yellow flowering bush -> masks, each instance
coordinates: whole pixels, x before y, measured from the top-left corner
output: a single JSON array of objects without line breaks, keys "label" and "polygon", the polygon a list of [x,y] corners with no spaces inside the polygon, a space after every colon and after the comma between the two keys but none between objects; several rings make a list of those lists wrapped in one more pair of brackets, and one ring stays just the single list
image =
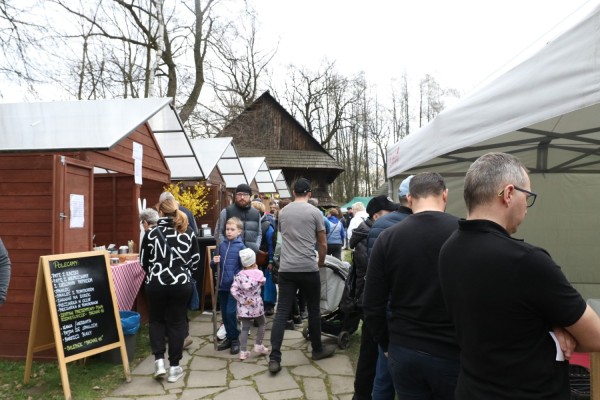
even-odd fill
[{"label": "yellow flowering bush", "polygon": [[195,217],[200,217],[206,214],[210,209],[207,197],[210,192],[209,188],[203,185],[196,184],[193,186],[185,186],[181,181],[176,183],[172,183],[163,190],[171,192],[177,201],[183,206],[189,209]]}]

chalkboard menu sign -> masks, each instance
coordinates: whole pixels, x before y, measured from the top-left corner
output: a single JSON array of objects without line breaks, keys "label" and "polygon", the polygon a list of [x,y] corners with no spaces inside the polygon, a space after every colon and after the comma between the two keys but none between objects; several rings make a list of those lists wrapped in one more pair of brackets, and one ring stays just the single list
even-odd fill
[{"label": "chalkboard menu sign", "polygon": [[92,257],[65,259],[49,261],[50,275],[59,324],[61,338],[65,357],[119,341],[115,317],[113,310],[114,306],[107,273],[105,257],[100,255]]},{"label": "chalkboard menu sign", "polygon": [[40,257],[33,306],[24,376],[24,382],[28,383],[31,376],[33,354],[52,348],[56,350],[63,389],[67,400],[71,400],[71,394],[66,363],[107,351],[119,348],[126,380],[130,383],[131,377],[125,344],[123,336],[109,261],[108,253],[101,251],[86,252],[44,256]]}]

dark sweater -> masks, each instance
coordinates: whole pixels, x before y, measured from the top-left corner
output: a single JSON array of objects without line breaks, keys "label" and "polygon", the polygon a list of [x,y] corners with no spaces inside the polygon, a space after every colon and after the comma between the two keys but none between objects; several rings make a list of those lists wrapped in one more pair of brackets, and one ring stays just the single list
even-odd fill
[{"label": "dark sweater", "polygon": [[[427,211],[408,216],[401,222],[387,229],[380,234],[371,252],[367,273],[363,305],[366,321],[375,340],[386,350],[389,342],[411,349],[428,353],[438,357],[458,359],[459,350],[455,340],[454,329],[444,303],[438,278],[438,257],[440,249],[446,240],[458,227],[458,218],[442,212]],[[390,317],[386,319],[386,307],[389,303]]]},{"label": "dark sweater", "polygon": [[376,240],[381,233],[388,228],[393,226],[405,219],[407,216],[412,214],[412,210],[407,207],[401,206],[398,210],[384,215],[379,218],[374,222],[368,235],[367,244],[367,257],[369,257],[374,244]]}]

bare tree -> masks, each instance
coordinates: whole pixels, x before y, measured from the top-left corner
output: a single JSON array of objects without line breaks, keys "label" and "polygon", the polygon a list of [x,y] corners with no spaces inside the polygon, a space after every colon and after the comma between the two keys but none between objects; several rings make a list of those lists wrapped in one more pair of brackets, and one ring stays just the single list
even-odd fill
[{"label": "bare tree", "polygon": [[215,97],[211,104],[203,104],[193,117],[199,119],[205,130],[205,135],[218,132],[229,122],[241,113],[256,100],[261,90],[263,78],[268,76],[268,67],[276,53],[276,48],[264,50],[259,46],[259,39],[256,16],[252,9],[246,8],[236,23],[231,23],[220,30],[219,35],[215,35],[211,45],[216,57],[207,63],[207,83],[211,86]]},{"label": "bare tree", "polygon": [[[28,4],[29,8],[21,8],[15,1],[7,0],[0,0],[0,76],[17,85],[26,85],[28,91],[35,94],[35,84],[41,81],[40,72],[35,62],[36,58],[34,55],[42,49],[38,32],[43,26],[30,18],[31,8],[41,8],[37,3]],[[2,88],[0,88],[0,97],[2,94]]]}]

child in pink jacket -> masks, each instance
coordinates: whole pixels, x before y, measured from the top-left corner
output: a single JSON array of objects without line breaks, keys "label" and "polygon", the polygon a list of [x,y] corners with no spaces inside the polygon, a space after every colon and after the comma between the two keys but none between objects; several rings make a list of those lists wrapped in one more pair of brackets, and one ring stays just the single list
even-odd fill
[{"label": "child in pink jacket", "polygon": [[249,331],[253,320],[258,324],[258,329],[254,347],[254,351],[260,355],[266,355],[270,351],[261,343],[264,337],[266,320],[264,313],[264,305],[261,296],[261,287],[265,282],[265,278],[263,272],[258,269],[256,262],[256,256],[253,250],[247,248],[240,251],[239,255],[243,269],[235,277],[231,289],[231,294],[237,301],[237,314],[242,324],[242,330],[239,337],[240,343],[240,351],[239,356],[240,360],[245,360],[251,355],[247,348],[247,343]]}]

